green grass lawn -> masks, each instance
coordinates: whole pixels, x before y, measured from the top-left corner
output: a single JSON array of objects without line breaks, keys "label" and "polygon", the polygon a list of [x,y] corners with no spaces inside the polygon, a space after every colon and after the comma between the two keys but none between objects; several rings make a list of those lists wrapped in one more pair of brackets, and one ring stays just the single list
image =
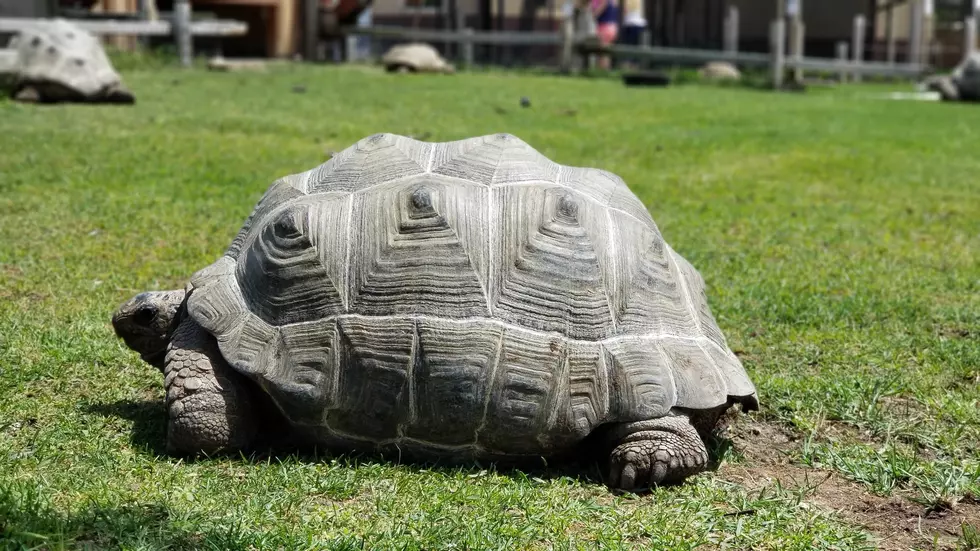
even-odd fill
[{"label": "green grass lawn", "polygon": [[[980,377],[980,111],[974,106],[876,100],[876,86],[782,95],[736,88],[625,89],[617,80],[488,74],[401,77],[366,68],[289,67],[266,74],[217,74],[163,67],[123,74],[139,101],[134,107],[26,106],[0,100],[0,545],[8,548],[409,549],[725,548],[730,549],[966,549],[980,545]],[[522,472],[401,465],[370,458],[289,455],[179,460],[164,455],[163,378],[114,337],[108,319],[117,305],[139,291],[182,287],[189,276],[220,256],[255,203],[273,179],[314,167],[360,138],[376,132],[411,134],[438,142],[503,131],[515,134],[559,163],[605,168],[621,175],[644,201],[670,244],[702,272],[716,318],[759,388],[762,411],[739,418],[719,469],[644,495],[616,495],[590,477],[564,471]],[[519,97],[530,96],[532,108],[520,109]]]}]

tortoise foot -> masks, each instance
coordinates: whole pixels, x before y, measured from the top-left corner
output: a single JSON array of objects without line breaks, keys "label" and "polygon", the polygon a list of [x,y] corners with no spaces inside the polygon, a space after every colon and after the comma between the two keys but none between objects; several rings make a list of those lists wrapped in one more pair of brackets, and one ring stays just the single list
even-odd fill
[{"label": "tortoise foot", "polygon": [[223,360],[214,338],[190,318],[185,318],[176,331],[166,357],[165,374],[166,401],[169,417],[167,432],[167,452],[173,454],[211,454],[223,451],[233,451],[245,448],[254,440],[257,430],[246,381]]},{"label": "tortoise foot", "polygon": [[106,89],[104,96],[105,97],[104,101],[108,103],[129,105],[135,103],[135,97],[132,92],[125,87],[120,85],[116,85]]},{"label": "tortoise foot", "polygon": [[16,101],[28,103],[39,103],[42,99],[39,91],[32,86],[25,86],[19,90],[13,95],[13,99]]},{"label": "tortoise foot", "polygon": [[639,490],[666,483],[679,483],[688,477],[704,470],[708,462],[708,455],[704,443],[686,416],[670,416],[652,420],[624,425],[617,433],[625,434],[611,453],[608,485],[613,488],[629,491]]}]

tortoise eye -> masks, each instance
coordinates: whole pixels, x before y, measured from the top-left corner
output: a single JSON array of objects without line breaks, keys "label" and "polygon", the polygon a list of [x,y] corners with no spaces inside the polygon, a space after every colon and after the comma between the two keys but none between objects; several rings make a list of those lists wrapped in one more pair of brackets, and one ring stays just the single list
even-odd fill
[{"label": "tortoise eye", "polygon": [[147,326],[153,321],[156,316],[157,312],[156,308],[148,305],[144,305],[139,307],[133,315],[133,319],[136,324],[143,326]]}]

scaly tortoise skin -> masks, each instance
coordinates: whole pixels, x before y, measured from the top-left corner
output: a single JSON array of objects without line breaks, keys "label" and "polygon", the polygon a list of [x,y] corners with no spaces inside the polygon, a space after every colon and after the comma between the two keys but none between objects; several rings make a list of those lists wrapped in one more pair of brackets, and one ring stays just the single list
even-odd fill
[{"label": "scaly tortoise skin", "polygon": [[609,486],[630,490],[683,479],[706,468],[708,457],[703,440],[730,406],[758,409],[756,390],[710,313],[701,274],[665,242],[645,207],[620,178],[607,171],[556,164],[513,135],[501,134],[433,144],[387,133],[367,137],[314,169],[277,180],[266,192],[223,257],[193,275],[185,290],[142,293],[120,307],[112,319],[118,336],[164,372],[169,416],[168,447],[180,454],[242,449],[261,436],[262,401],[272,403],[302,440],[335,450],[396,450],[405,457],[501,460],[574,455],[594,430],[610,448]]}]

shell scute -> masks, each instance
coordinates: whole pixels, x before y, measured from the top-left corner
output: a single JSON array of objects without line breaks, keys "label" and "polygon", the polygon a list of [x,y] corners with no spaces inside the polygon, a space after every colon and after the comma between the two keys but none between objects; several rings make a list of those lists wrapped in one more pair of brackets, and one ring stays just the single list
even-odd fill
[{"label": "shell scute", "polygon": [[310,171],[307,181],[308,193],[329,192],[334,191],[355,192],[370,188],[397,179],[405,178],[427,172],[434,145],[402,136],[390,134],[376,134],[361,140],[340,152],[325,163]]},{"label": "shell scute", "polygon": [[613,320],[607,293],[607,282],[610,278],[609,233],[604,226],[606,218],[600,208],[583,200],[574,198],[563,188],[552,185],[547,187],[503,187],[494,190],[495,219],[491,223],[496,236],[492,241],[494,261],[491,278],[491,312],[499,319],[542,331],[559,332],[575,339],[598,340],[614,332]]},{"label": "shell scute", "polygon": [[354,198],[354,231],[350,241],[352,248],[350,263],[352,285],[351,310],[366,315],[430,315],[448,318],[489,317],[486,293],[489,265],[489,244],[486,239],[488,191],[475,186],[453,185],[427,175],[372,189]]},{"label": "shell scute", "polygon": [[562,374],[566,364],[564,358],[566,343],[563,338],[556,336],[545,338],[521,329],[508,327],[504,330],[500,352],[500,357],[495,370],[484,422],[478,432],[479,443],[488,449],[508,450],[515,453],[534,453],[541,448],[540,436],[547,437],[556,420],[556,416],[563,394],[567,392],[567,385],[561,383],[568,378]]},{"label": "shell scute", "polygon": [[339,329],[337,399],[327,408],[325,422],[333,431],[379,440],[391,439],[399,436],[403,426],[410,421],[410,395],[409,384],[416,325],[410,320],[382,320],[367,318],[341,318],[338,323]]},{"label": "shell scute", "polygon": [[429,442],[438,441],[446,445],[467,445],[476,443],[476,433],[483,422],[493,373],[500,353],[502,329],[497,325],[483,321],[460,322],[425,318],[418,322],[418,340],[412,367],[413,417],[411,425],[405,432],[406,436]]},{"label": "shell scute", "polygon": [[606,360],[610,373],[610,392],[613,397],[614,417],[618,420],[625,422],[656,418],[665,415],[677,402],[677,392],[672,371],[672,366],[657,345],[656,340],[648,338],[630,337],[602,344]]}]

